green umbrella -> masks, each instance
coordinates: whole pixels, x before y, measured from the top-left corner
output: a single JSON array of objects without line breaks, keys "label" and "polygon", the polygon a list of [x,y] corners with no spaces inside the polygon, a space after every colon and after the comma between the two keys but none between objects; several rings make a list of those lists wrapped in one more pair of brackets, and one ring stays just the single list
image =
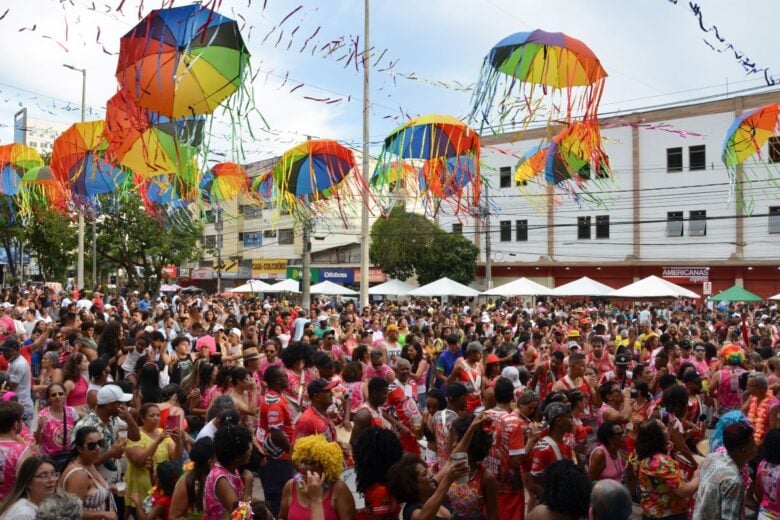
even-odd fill
[{"label": "green umbrella", "polygon": [[739,286],[736,285],[709,298],[709,299],[713,301],[742,302],[759,301],[763,301],[763,299],[755,294]]}]

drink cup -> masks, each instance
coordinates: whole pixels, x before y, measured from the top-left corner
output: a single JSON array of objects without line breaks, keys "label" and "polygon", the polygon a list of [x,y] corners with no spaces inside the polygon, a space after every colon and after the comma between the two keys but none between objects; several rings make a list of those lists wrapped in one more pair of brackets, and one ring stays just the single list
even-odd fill
[{"label": "drink cup", "polygon": [[[451,461],[455,464],[461,463],[467,465],[468,463],[468,456],[466,452],[455,452],[451,454]],[[466,484],[468,481],[468,474],[456,480],[460,484]]]},{"label": "drink cup", "polygon": [[124,481],[120,481],[115,484],[116,491],[118,496],[124,496],[126,489],[126,484]]},{"label": "drink cup", "polygon": [[117,433],[117,440],[127,440],[127,432],[126,430],[122,430]]},{"label": "drink cup", "polygon": [[418,434],[422,432],[422,418],[420,415],[416,415],[412,417],[412,423],[413,429],[415,434]]}]

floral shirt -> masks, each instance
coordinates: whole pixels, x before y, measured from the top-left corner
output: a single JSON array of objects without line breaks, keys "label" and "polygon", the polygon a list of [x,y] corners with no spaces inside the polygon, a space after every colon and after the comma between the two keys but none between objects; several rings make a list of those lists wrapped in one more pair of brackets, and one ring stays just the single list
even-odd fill
[{"label": "floral shirt", "polygon": [[680,499],[671,491],[683,485],[683,475],[675,460],[666,454],[659,453],[641,461],[639,467],[639,481],[641,496],[641,503],[643,515],[650,518],[663,518],[668,516],[687,513],[689,505],[689,499]]},{"label": "floral shirt", "polygon": [[706,457],[700,468],[700,482],[696,497],[696,504],[693,515],[693,520],[717,519],[728,520],[742,520],[743,504],[746,488],[739,469],[729,454],[713,453]]}]

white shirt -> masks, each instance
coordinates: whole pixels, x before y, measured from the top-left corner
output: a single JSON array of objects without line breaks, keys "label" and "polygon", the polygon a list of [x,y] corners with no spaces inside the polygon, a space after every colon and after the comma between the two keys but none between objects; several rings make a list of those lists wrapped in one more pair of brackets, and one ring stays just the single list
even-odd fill
[{"label": "white shirt", "polygon": [[35,520],[37,511],[37,506],[36,506],[26,498],[19,498],[0,518],[0,520]]},{"label": "white shirt", "polygon": [[213,438],[217,430],[215,423],[215,419],[212,420],[205,424],[201,429],[198,434],[196,438],[196,442],[203,438]]}]

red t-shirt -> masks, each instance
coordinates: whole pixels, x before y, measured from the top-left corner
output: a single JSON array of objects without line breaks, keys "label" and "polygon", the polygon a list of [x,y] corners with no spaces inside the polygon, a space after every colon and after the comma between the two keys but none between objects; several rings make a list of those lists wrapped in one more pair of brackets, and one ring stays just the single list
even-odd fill
[{"label": "red t-shirt", "polygon": [[498,493],[508,494],[522,492],[522,485],[519,469],[510,468],[510,457],[524,454],[524,439],[523,424],[517,415],[506,410],[492,409],[487,411],[494,424],[494,441],[486,458],[484,464],[496,477],[498,484]]},{"label": "red t-shirt", "polygon": [[298,419],[295,425],[293,438],[296,440],[302,437],[320,434],[324,435],[329,442],[337,440],[337,436],[335,427],[331,421],[327,419],[311,406],[303,412]]},{"label": "red t-shirt", "polygon": [[538,442],[532,454],[531,474],[538,477],[542,475],[547,466],[563,458],[568,458],[574,461],[573,454],[571,447],[562,441],[556,442],[561,458],[559,459],[553,447],[548,441],[553,439],[548,436]]},{"label": "red t-shirt", "polygon": [[[260,413],[260,424],[257,433],[258,439],[262,444],[272,431],[280,428],[289,440],[291,444],[294,436],[294,432],[292,424],[292,414],[286,401],[279,393],[273,390],[269,390],[265,395],[261,402]],[[289,454],[285,453],[278,458],[278,460],[284,460],[289,459]]]},{"label": "red t-shirt", "polygon": [[[390,385],[385,408],[391,413],[405,426],[411,430],[413,429],[412,418],[416,416],[420,416],[420,412],[416,404],[417,398],[417,387],[412,383],[406,384],[410,389],[411,397],[406,394],[404,386],[397,381]],[[405,452],[410,453],[420,454],[420,449],[415,435],[400,434],[399,438],[403,447]]]},{"label": "red t-shirt", "polygon": [[389,518],[398,518],[399,506],[389,491],[385,483],[375,483],[368,488],[364,494],[365,503],[365,507],[356,513],[356,520],[370,520],[382,516]]}]

